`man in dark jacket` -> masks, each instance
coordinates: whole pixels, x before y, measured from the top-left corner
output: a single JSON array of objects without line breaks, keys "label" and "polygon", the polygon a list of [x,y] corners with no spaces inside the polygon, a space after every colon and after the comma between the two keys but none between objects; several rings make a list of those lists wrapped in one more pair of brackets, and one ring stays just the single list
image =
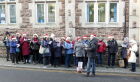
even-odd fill
[{"label": "man in dark jacket", "polygon": [[[114,38],[113,36],[109,36],[108,39],[109,37],[109,41],[107,42],[108,46],[108,64],[109,68],[110,66],[114,67],[115,63],[115,58],[116,54],[118,51],[118,46],[117,42]],[[111,64],[111,60],[112,58],[112,62]]]},{"label": "man in dark jacket", "polygon": [[5,34],[5,36],[3,40],[3,42],[6,48],[6,55],[7,53],[6,60],[9,61],[11,59],[10,54],[10,33],[7,31]]},{"label": "man in dark jacket", "polygon": [[92,76],[95,76],[95,65],[96,67],[95,62],[95,57],[97,52],[95,51],[97,51],[97,47],[98,41],[96,37],[96,35],[90,35],[90,40],[88,44],[85,49],[86,49],[87,53],[88,60],[87,67],[87,72],[86,76],[88,77],[90,74],[90,69],[92,69],[91,74],[92,72]]}]

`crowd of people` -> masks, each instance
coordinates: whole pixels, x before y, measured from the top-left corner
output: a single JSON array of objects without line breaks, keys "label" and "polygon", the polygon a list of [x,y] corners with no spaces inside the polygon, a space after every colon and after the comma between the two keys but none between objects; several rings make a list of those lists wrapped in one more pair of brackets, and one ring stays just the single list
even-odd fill
[{"label": "crowd of people", "polygon": [[[97,38],[95,34],[86,35],[81,37],[77,37],[77,38],[72,40],[72,38],[70,37],[55,37],[54,33],[49,36],[48,34],[45,34],[40,37],[36,34],[33,34],[33,36],[30,40],[30,38],[28,38],[27,34],[23,33],[24,34],[17,33],[12,35],[8,32],[7,31],[3,40],[4,43],[6,47],[7,53],[6,60],[9,61],[11,60],[13,64],[19,64],[19,62],[23,62],[24,64],[28,63],[39,64],[43,64],[45,67],[50,64],[55,67],[58,66],[63,65],[66,67],[70,67],[73,65],[78,66],[78,62],[83,62],[83,68],[87,66],[87,76],[91,75],[90,74],[90,70],[92,69],[91,73],[92,73],[93,76],[95,76],[95,66],[96,68],[95,61],[96,56],[97,58],[97,64],[99,65],[103,65],[103,56],[108,50],[108,67],[114,67],[115,65],[116,54],[118,53],[118,44],[113,35],[108,36],[108,41],[105,43],[103,38]],[[132,63],[132,67],[131,71],[135,72],[136,70],[136,53],[138,49],[137,46],[137,42],[133,39],[134,40],[130,40],[126,37],[121,45],[122,47],[121,52],[121,56],[124,60],[125,63],[124,68],[127,68],[128,66],[128,62]]]}]

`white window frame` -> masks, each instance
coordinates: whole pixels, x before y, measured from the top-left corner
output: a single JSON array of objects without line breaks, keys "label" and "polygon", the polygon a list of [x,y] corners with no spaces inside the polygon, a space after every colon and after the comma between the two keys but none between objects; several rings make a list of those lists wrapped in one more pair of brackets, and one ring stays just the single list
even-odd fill
[{"label": "white window frame", "polygon": [[[35,3],[35,18],[36,24],[47,24],[50,23],[48,24],[52,23],[52,24],[56,23],[56,2],[54,3]],[[44,23],[40,23],[38,22],[37,13],[37,4],[44,4]],[[48,22],[48,4],[55,4],[55,22]]]},{"label": "white window frame", "polygon": [[[17,9],[16,4],[9,4],[8,7],[8,23],[11,24],[16,24],[17,22],[17,15],[16,11]],[[10,17],[10,5],[15,5],[15,11],[16,19],[16,23],[11,23],[10,20],[11,20]]]},{"label": "white window frame", "polygon": [[[7,0],[3,1],[0,1],[1,4],[0,5],[5,5],[5,21],[7,21],[3,24],[0,24],[1,25],[9,25],[7,24],[16,25],[17,23],[17,0],[13,1]],[[16,15],[16,23],[11,23],[10,20],[10,12],[9,8],[10,10],[10,5],[15,5],[16,6],[15,10],[16,9],[15,13]],[[15,2],[15,4],[11,3],[6,3],[9,2]]]}]

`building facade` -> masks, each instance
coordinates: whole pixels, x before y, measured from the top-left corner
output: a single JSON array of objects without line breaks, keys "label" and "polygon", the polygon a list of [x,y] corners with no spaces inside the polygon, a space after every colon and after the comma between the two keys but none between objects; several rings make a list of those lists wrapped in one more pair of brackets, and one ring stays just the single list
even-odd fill
[{"label": "building facade", "polygon": [[[129,14],[130,15],[129,18],[130,22],[129,23],[129,38],[133,38],[134,37],[138,43],[139,47],[139,55],[140,53],[140,0],[130,0],[130,4],[129,9],[130,9]],[[139,59],[139,66],[140,64],[140,57]]]},{"label": "building facade", "polygon": [[[116,39],[120,40],[124,37],[125,33],[124,32],[126,28],[125,27],[125,20],[126,22],[130,19],[127,17],[126,19],[125,14],[125,1],[130,1],[128,0],[0,0],[0,36],[2,36],[3,35],[5,31],[10,31],[11,33],[15,33],[17,32],[22,33],[26,33],[30,35],[34,33],[36,33],[40,35],[46,33],[51,34],[49,33],[53,33],[58,36],[72,36],[72,37],[84,35],[92,33],[97,34],[97,36],[102,36],[104,37],[108,35],[114,35]],[[126,16],[129,16],[129,13],[126,13]]]}]

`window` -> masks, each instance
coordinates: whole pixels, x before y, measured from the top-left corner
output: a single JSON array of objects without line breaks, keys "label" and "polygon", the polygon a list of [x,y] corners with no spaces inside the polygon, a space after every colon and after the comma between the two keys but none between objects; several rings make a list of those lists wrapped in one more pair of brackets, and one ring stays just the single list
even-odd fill
[{"label": "window", "polygon": [[133,28],[136,28],[137,26],[137,22],[135,20],[133,23]]},{"label": "window", "polygon": [[48,7],[48,22],[55,22],[55,4],[49,4]]},{"label": "window", "polygon": [[0,5],[0,24],[5,24],[6,23],[6,19],[5,10],[5,5]]},{"label": "window", "polygon": [[9,5],[10,17],[10,23],[16,23],[16,5],[14,4],[10,5]]},{"label": "window", "polygon": [[133,15],[136,16],[136,9],[133,10]]},{"label": "window", "polygon": [[37,22],[40,23],[44,23],[44,4],[37,4]]},{"label": "window", "polygon": [[110,22],[117,22],[117,3],[110,3]]},{"label": "window", "polygon": [[41,24],[46,23],[55,23],[55,17],[56,19],[55,14],[56,14],[55,11],[55,3],[40,3],[42,4],[38,3],[36,4],[37,8],[36,7],[37,11],[37,23]]},{"label": "window", "polygon": [[94,22],[94,3],[87,3],[87,22]]},{"label": "window", "polygon": [[98,22],[105,22],[105,3],[99,3],[98,6]]},{"label": "window", "polygon": [[0,2],[4,2],[5,3],[1,3],[0,6],[0,24],[6,24],[10,23],[11,24],[15,24],[16,22],[16,3],[14,4],[8,3],[5,1],[14,1],[14,2],[17,0],[0,0]]}]

